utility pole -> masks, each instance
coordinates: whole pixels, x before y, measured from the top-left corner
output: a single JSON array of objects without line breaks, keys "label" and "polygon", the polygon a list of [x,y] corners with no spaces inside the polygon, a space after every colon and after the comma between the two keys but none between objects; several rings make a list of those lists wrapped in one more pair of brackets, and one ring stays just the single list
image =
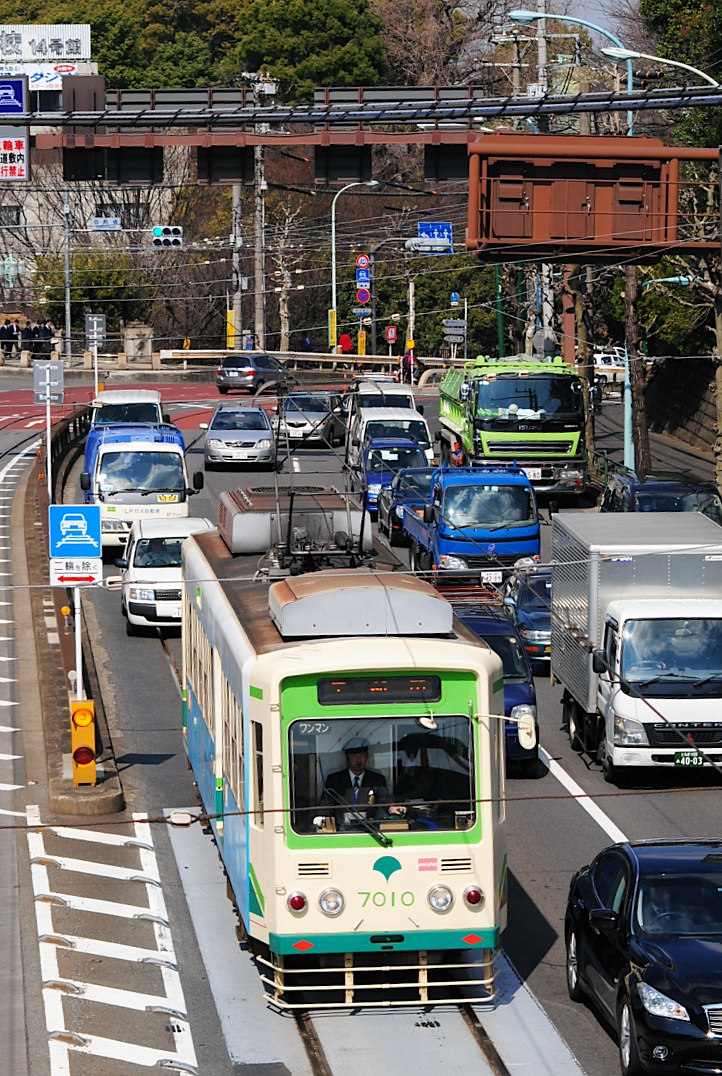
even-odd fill
[{"label": "utility pole", "polygon": [[[540,316],[545,356],[554,353],[554,297],[552,264],[543,262],[539,267],[540,281]],[[545,95],[548,90],[548,60],[546,18],[540,17],[537,23],[538,81],[540,93]],[[546,0],[538,0],[537,10],[543,17],[546,12]],[[540,130],[548,130],[548,124],[543,117],[539,124]]]},{"label": "utility pole", "polygon": [[227,345],[236,349],[243,348],[242,333],[242,270],[241,259],[242,239],[241,184],[234,183],[232,189],[232,221],[231,228],[233,292],[232,299],[232,344],[230,339],[231,333],[227,333]]},{"label": "utility pole", "polygon": [[[632,427],[634,447],[634,471],[643,479],[651,469],[651,462],[645,403],[645,374],[643,362],[639,353],[639,326],[637,305],[639,294],[637,270],[636,265],[627,265],[625,272],[625,332],[629,378],[629,387],[625,386],[625,396],[631,393]],[[629,405],[625,398],[625,406]]]},{"label": "utility pole", "polygon": [[64,233],[64,266],[65,288],[65,338],[66,360],[69,367],[72,356],[71,329],[71,264],[70,205],[69,192],[66,188],[63,195]]},{"label": "utility pole", "polygon": [[266,187],[264,157],[264,147],[257,144],[254,148],[254,327],[257,347],[261,350],[265,349],[265,238],[265,193]]}]

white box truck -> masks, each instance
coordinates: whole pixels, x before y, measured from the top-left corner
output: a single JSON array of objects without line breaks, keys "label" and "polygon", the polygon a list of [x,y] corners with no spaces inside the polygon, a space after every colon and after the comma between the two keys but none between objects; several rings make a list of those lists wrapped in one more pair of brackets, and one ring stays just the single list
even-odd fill
[{"label": "white box truck", "polygon": [[687,767],[722,761],[722,528],[700,513],[606,514],[575,512],[554,516],[552,542],[552,595],[551,678],[563,686],[564,718],[574,750],[584,751],[601,763],[607,780],[616,784],[624,769],[634,767]]}]

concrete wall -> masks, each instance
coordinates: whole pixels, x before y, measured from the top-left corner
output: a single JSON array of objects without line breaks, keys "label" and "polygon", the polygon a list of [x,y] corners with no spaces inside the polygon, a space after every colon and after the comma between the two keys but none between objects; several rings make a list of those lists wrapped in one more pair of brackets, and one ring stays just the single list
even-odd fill
[{"label": "concrete wall", "polygon": [[672,436],[700,450],[712,452],[717,433],[717,404],[715,392],[715,367],[712,359],[698,359],[676,358],[655,361],[648,378],[646,392],[646,406],[649,428],[652,432]]}]

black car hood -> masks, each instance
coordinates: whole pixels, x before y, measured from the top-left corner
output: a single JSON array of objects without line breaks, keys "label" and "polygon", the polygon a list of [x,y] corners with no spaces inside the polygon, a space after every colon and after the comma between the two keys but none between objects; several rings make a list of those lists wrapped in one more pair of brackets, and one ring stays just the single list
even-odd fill
[{"label": "black car hood", "polygon": [[644,980],[657,989],[684,1004],[686,999],[694,999],[695,1005],[722,1004],[722,935],[705,937],[690,936],[680,938],[664,937],[656,940],[637,938],[636,944],[650,966],[644,974]]}]

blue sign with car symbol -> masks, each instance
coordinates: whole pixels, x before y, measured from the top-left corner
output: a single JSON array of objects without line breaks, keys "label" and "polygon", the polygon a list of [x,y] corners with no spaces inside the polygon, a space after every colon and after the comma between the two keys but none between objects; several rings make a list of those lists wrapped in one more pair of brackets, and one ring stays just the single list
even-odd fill
[{"label": "blue sign with car symbol", "polygon": [[86,557],[101,557],[101,514],[99,505],[50,505],[49,510],[49,545],[51,558]]}]

